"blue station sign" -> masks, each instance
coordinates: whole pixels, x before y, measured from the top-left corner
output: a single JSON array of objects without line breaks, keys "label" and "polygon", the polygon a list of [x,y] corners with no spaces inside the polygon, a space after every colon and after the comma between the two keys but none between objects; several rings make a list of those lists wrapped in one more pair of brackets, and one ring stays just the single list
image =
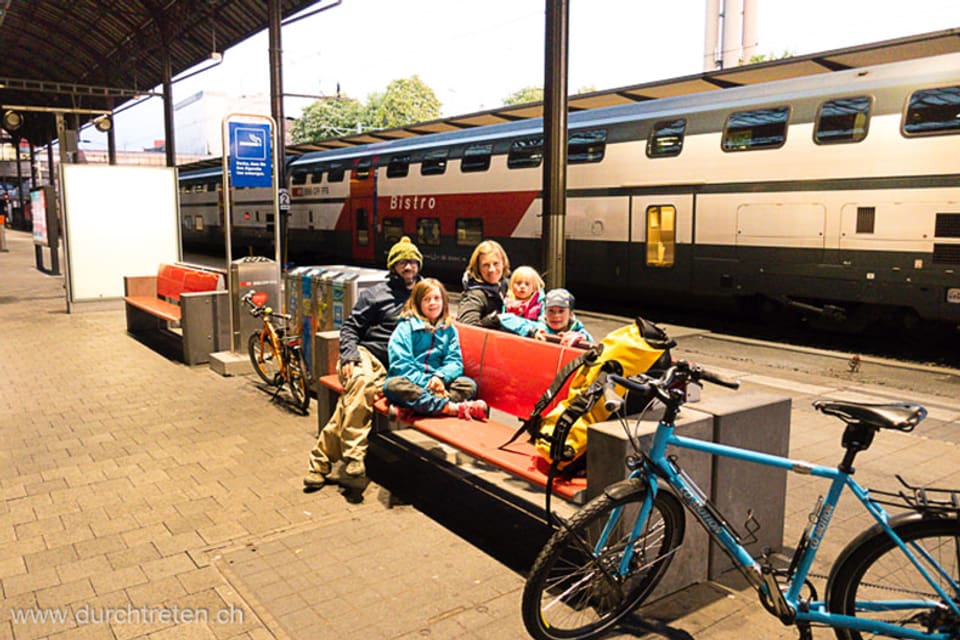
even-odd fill
[{"label": "blue station sign", "polygon": [[230,177],[234,187],[271,187],[273,183],[273,175],[271,142],[272,138],[269,123],[241,123],[229,122],[230,155]]}]

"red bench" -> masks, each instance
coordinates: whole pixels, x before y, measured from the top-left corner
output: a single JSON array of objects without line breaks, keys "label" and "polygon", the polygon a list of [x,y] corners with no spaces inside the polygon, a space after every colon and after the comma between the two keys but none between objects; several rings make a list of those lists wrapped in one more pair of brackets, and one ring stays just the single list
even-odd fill
[{"label": "red bench", "polygon": [[[564,365],[583,351],[477,327],[458,324],[465,373],[478,383],[478,397],[485,400],[495,412],[487,422],[471,422],[449,417],[419,417],[410,424],[393,423],[390,427],[410,427],[542,488],[546,487],[547,467],[533,445],[524,435],[507,447],[500,449],[521,425],[518,419],[505,423],[499,420],[498,412],[508,414],[507,418],[525,418]],[[318,382],[321,429],[328,418],[336,395],[343,391],[336,373],[319,377]],[[581,502],[585,496],[586,478],[559,478],[554,482],[554,493],[574,502]],[[382,397],[375,405],[380,423],[387,419],[389,406]],[[557,395],[557,399],[566,397],[566,386]]]},{"label": "red bench", "polygon": [[227,303],[223,274],[214,271],[180,265],[160,264],[156,276],[124,276],[124,299],[128,332],[136,337],[148,337],[156,335],[172,338],[179,342],[184,362],[190,365],[208,361],[210,353],[228,344]]}]

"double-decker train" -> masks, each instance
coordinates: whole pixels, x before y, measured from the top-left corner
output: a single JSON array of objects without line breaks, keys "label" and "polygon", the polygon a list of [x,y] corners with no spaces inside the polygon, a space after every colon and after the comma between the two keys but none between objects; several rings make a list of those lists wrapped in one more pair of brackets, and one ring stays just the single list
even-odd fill
[{"label": "double-decker train", "polygon": [[[570,113],[568,123],[565,280],[574,293],[612,295],[639,310],[647,303],[733,301],[752,309],[793,308],[821,321],[857,328],[877,320],[912,328],[921,320],[960,324],[960,98],[960,54],[949,54]],[[425,271],[457,283],[473,247],[484,238],[502,242],[513,265],[541,263],[543,120],[539,118],[303,154],[288,161],[290,200],[288,255],[299,263],[383,264],[387,248],[402,235],[411,235],[425,256]],[[218,237],[216,170],[207,177],[181,174],[184,243]],[[260,190],[238,190],[234,207],[236,243],[253,245],[272,234],[271,198]],[[196,204],[200,193],[207,195],[207,205]]]}]

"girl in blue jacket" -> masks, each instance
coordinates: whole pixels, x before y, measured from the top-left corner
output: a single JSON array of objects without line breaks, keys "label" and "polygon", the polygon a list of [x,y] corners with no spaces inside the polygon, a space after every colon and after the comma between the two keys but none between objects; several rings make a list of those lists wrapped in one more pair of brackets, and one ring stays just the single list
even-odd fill
[{"label": "girl in blue jacket", "polygon": [[462,419],[485,419],[489,413],[486,403],[481,400],[470,400],[476,395],[477,385],[471,378],[463,375],[463,364],[458,333],[450,316],[448,294],[442,283],[431,277],[416,283],[401,314],[401,320],[388,341],[389,371],[384,387],[384,395],[394,404],[418,414],[456,416]]}]

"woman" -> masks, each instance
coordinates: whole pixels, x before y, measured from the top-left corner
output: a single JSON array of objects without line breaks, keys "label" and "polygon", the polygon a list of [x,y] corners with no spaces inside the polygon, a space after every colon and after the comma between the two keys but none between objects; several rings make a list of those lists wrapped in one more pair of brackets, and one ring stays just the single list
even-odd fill
[{"label": "woman", "polygon": [[539,327],[536,323],[512,314],[504,314],[504,297],[507,291],[508,281],[506,277],[510,269],[509,260],[503,248],[497,241],[485,240],[477,245],[472,254],[463,278],[463,292],[459,303],[457,320],[464,324],[504,330],[526,337],[533,336]]}]

